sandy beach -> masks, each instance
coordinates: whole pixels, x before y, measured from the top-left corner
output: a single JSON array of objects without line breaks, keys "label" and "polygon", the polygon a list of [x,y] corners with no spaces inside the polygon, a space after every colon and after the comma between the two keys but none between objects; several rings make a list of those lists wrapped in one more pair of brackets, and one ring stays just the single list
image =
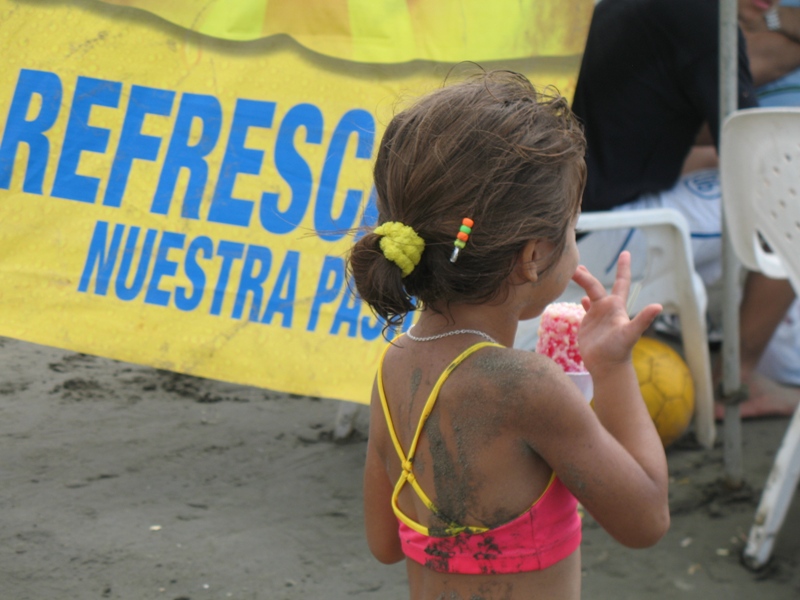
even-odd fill
[{"label": "sandy beach", "polygon": [[[0,536],[0,597],[4,600],[81,600],[88,599],[162,600],[407,599],[404,566],[383,567],[370,556],[362,534],[361,473],[366,444],[366,407],[360,411],[355,430],[345,442],[334,442],[332,431],[339,403],[206,380],[86,355],[0,338],[0,449],[2,478]],[[700,449],[690,435],[668,450],[671,479],[672,530],[655,548],[635,551],[622,548],[587,516],[584,520],[583,597],[595,599],[795,599],[800,597],[800,506],[793,504],[775,549],[773,563],[757,574],[740,565],[740,554],[767,473],[788,420],[762,419],[743,423],[746,487],[734,492],[719,484],[723,471],[721,443],[711,450]]]}]

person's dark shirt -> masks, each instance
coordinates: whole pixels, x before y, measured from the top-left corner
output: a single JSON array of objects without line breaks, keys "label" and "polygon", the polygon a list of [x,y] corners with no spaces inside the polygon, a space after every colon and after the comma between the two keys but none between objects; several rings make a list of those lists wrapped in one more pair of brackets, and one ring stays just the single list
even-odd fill
[{"label": "person's dark shirt", "polygon": [[[703,124],[707,122],[715,141],[719,138],[719,0],[602,0],[595,8],[572,108],[584,125],[587,138],[587,185],[583,202],[583,211],[604,210],[634,200],[643,194],[659,192],[673,187],[680,175],[682,165]],[[739,108],[757,106],[743,36],[739,31]]]}]

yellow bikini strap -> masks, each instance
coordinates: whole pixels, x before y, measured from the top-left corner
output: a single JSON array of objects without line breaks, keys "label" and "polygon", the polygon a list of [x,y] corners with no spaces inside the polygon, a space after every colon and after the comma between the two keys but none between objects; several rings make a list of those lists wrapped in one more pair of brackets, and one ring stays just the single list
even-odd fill
[{"label": "yellow bikini strap", "polygon": [[[391,418],[383,384],[382,372],[383,362],[388,345],[381,357],[378,369],[378,389],[388,429],[396,451],[400,459],[402,472],[394,488],[391,500],[394,513],[401,521],[413,530],[424,535],[429,535],[428,528],[412,520],[400,510],[398,500],[399,494],[406,481],[410,484],[420,499],[432,513],[437,514],[438,510],[419,484],[412,471],[412,463],[423,427],[428,417],[432,411],[441,388],[449,375],[459,364],[477,350],[487,346],[504,347],[499,344],[487,342],[481,342],[470,347],[453,360],[440,376],[430,394],[424,407],[407,457],[404,452],[398,438]],[[488,530],[482,527],[467,527],[452,523],[447,529],[448,535],[454,535],[462,531],[470,531],[474,533],[479,533]]]},{"label": "yellow bikini strap", "polygon": [[382,375],[384,359],[391,344],[387,344],[381,355],[378,367],[377,380],[379,394],[383,409],[386,423],[391,438],[396,451],[402,463],[406,462],[405,455],[396,432],[390,413],[388,403],[386,397]]},{"label": "yellow bikini strap", "polygon": [[451,362],[438,379],[428,398],[424,407],[413,439],[408,454],[408,462],[413,461],[419,439],[425,423],[433,409],[441,388],[449,376],[462,362],[476,351],[488,346],[503,347],[499,344],[490,342],[480,342],[468,348],[459,355]]}]

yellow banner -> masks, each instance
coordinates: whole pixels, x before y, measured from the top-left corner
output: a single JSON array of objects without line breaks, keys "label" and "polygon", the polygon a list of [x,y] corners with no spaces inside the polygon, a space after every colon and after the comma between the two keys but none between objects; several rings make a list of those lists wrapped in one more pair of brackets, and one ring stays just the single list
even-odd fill
[{"label": "yellow banner", "polygon": [[[491,3],[498,14],[486,44],[504,39],[499,16],[554,13],[556,7],[572,21],[510,23],[507,44],[472,55],[483,2],[422,0],[412,3],[348,1],[152,2],[147,0],[107,3],[85,0],[47,2],[0,0],[0,36],[5,64],[0,81],[0,335],[196,375],[301,394],[367,402],[381,341],[381,323],[349,292],[344,259],[352,240],[347,232],[375,214],[370,170],[381,133],[399,103],[440,85],[454,64],[429,59],[389,65],[402,57],[480,61],[484,68],[512,68],[540,85],[553,84],[568,96],[572,93],[594,0]],[[465,20],[448,22],[450,40],[463,25],[465,45],[438,45],[433,6],[441,4],[442,16],[465,10]],[[392,55],[386,45],[405,26],[414,41]],[[387,15],[405,14],[397,32],[375,7],[385,5]],[[350,29],[340,31],[328,12],[337,8]],[[526,39],[530,53],[523,59],[509,48]],[[363,40],[386,38],[373,49]],[[209,18],[224,14],[229,7],[230,21]]]},{"label": "yellow banner", "polygon": [[420,59],[445,62],[502,60],[534,57],[558,57],[582,54],[587,24],[594,3],[571,0],[404,0],[204,0],[200,2],[188,0],[103,0],[110,4],[131,6],[154,13],[170,22],[203,34],[229,40],[252,40],[278,34],[289,35],[305,47],[327,56],[370,63],[397,63]]}]

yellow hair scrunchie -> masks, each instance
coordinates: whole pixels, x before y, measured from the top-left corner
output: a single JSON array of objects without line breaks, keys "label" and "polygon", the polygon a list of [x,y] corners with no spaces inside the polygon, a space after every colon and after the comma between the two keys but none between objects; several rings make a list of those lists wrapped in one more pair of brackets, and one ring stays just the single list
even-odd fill
[{"label": "yellow hair scrunchie", "polygon": [[375,234],[382,236],[379,243],[384,256],[400,268],[404,277],[408,276],[414,269],[419,262],[424,250],[425,242],[411,227],[398,222],[386,222],[374,229]]}]

